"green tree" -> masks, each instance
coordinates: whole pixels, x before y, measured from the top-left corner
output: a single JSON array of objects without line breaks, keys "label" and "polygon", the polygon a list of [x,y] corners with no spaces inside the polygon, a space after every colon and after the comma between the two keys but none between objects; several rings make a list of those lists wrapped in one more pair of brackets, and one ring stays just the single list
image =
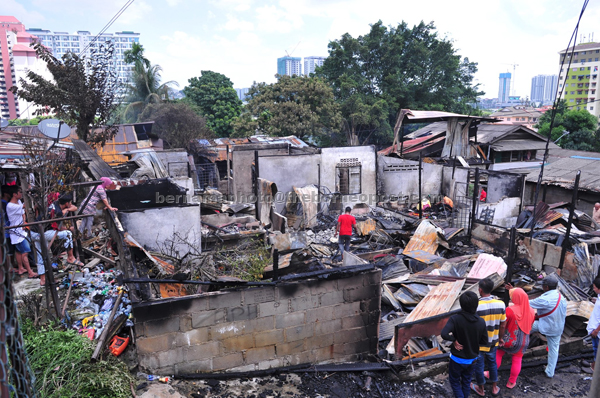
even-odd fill
[{"label": "green tree", "polygon": [[[600,130],[595,116],[591,114],[585,109],[578,110],[569,108],[564,100],[561,100],[555,109],[549,110],[541,116],[536,127],[539,133],[545,136],[551,135],[551,141],[558,141],[556,144],[565,149],[589,151],[596,151],[600,150]],[[552,130],[550,133],[550,126],[553,112],[556,113]]]},{"label": "green tree", "polygon": [[191,146],[191,141],[200,138],[210,138],[212,135],[210,130],[206,125],[204,118],[200,116],[189,106],[183,102],[179,101],[177,102],[172,102],[152,103],[147,105],[139,117],[139,121],[154,121],[153,132],[165,141],[170,148],[185,148],[189,153]]},{"label": "green tree", "polygon": [[476,110],[470,106],[482,92],[478,91],[478,85],[472,84],[478,65],[460,56],[449,39],[438,37],[433,23],[421,23],[410,29],[404,21],[396,27],[385,27],[380,21],[372,25],[369,34],[355,38],[346,32],[340,39],[329,43],[329,55],[321,68],[317,68],[316,75],[327,79],[333,87],[336,100],[340,102],[345,121],[344,128],[349,143],[353,145],[370,143],[387,144],[392,140],[392,129],[399,109],[442,110],[452,112],[475,114]]},{"label": "green tree", "polygon": [[122,111],[122,120],[129,122],[137,122],[139,116],[147,105],[153,103],[157,103],[169,99],[170,85],[178,86],[177,82],[172,81],[161,83],[162,66],[158,65],[151,65],[150,61],[144,56],[144,49],[142,45],[134,43],[131,50],[125,51],[125,62],[129,63],[133,63],[133,69],[128,82],[125,87],[127,93],[124,102],[127,104]]},{"label": "green tree", "polygon": [[234,123],[234,136],[246,136],[258,133],[273,136],[283,136],[294,135],[301,139],[317,144],[327,143],[331,136],[339,132],[342,123],[342,119],[338,104],[335,102],[332,88],[322,79],[317,77],[295,76],[279,76],[278,82],[272,84],[256,83],[249,89],[248,96],[249,100],[242,114]]},{"label": "green tree", "polygon": [[[9,89],[16,95],[39,106],[35,114],[40,115],[51,113],[68,124],[77,128],[77,134],[79,138],[93,145],[102,145],[116,134],[117,129],[115,125],[111,123],[111,118],[116,108],[116,96],[118,84],[117,75],[112,65],[114,48],[112,44],[101,44],[98,50],[88,57],[79,57],[76,53],[69,52],[62,56],[61,60],[54,57],[50,51],[39,43],[35,43],[34,48],[38,57],[46,63],[52,77],[51,81],[32,71],[26,73],[26,78],[19,81],[20,89],[15,86]],[[103,126],[97,133],[91,134],[92,129]]]},{"label": "green tree", "polygon": [[198,106],[208,125],[219,137],[229,137],[233,131],[231,122],[240,115],[242,107],[242,103],[233,87],[231,80],[224,75],[216,72],[208,71],[201,71],[201,76],[189,79],[189,86],[186,86],[183,91],[187,99]]}]

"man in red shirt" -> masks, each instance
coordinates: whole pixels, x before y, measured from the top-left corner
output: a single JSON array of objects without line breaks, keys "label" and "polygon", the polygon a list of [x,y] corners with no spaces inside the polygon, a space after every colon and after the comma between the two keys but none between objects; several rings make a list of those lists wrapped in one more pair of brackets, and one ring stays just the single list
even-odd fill
[{"label": "man in red shirt", "polygon": [[351,210],[350,206],[345,208],[345,213],[339,216],[337,224],[336,232],[336,236],[339,234],[338,242],[340,251],[343,258],[344,250],[348,251],[350,246],[350,241],[352,234],[352,229],[356,226],[356,222],[355,217],[350,214]]}]

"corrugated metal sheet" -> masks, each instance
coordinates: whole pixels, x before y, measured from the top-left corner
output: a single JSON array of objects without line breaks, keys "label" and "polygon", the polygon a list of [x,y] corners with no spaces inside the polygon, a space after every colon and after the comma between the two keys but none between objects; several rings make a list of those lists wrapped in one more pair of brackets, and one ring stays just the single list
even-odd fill
[{"label": "corrugated metal sheet", "polygon": [[507,266],[503,259],[486,253],[480,254],[468,275],[467,274],[467,278],[475,278],[482,279],[496,273],[502,277],[506,276]]},{"label": "corrugated metal sheet", "polygon": [[545,150],[546,142],[541,140],[534,140],[525,139],[521,140],[502,140],[495,143],[490,147],[496,151],[514,151],[537,150]]},{"label": "corrugated metal sheet", "polygon": [[439,244],[444,238],[444,231],[428,220],[422,220],[404,250],[404,255],[405,253],[417,250],[422,250],[431,254],[435,254]]},{"label": "corrugated metal sheet", "polygon": [[406,318],[404,323],[412,322],[421,319],[445,313],[449,311],[460,293],[465,283],[464,279],[453,282],[443,283],[433,288]]}]

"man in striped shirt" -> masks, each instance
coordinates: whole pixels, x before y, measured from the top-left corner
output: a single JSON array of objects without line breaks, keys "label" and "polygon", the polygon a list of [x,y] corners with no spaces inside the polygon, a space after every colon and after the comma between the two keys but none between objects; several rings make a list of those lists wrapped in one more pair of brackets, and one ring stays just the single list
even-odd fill
[{"label": "man in striped shirt", "polygon": [[499,336],[504,335],[506,319],[506,308],[504,302],[491,295],[494,285],[493,281],[487,277],[479,281],[479,289],[480,299],[476,314],[485,320],[488,337],[488,343],[484,346],[480,346],[480,353],[475,365],[475,371],[476,385],[472,384],[471,388],[478,396],[485,396],[484,384],[485,385],[484,369],[487,364],[489,374],[489,379],[492,384],[492,395],[497,396],[500,390],[497,384],[498,375],[496,361],[496,353]]}]

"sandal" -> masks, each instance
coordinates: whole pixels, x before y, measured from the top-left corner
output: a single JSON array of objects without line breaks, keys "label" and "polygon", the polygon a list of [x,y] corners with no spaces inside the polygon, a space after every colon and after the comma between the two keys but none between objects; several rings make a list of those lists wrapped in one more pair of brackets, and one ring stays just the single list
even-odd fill
[{"label": "sandal", "polygon": [[39,274],[35,273],[31,274],[30,275],[29,273],[28,278],[38,278],[39,276]]},{"label": "sandal", "polygon": [[507,388],[509,389],[513,389],[516,385],[516,383],[514,383],[508,382],[506,385]]},{"label": "sandal", "polygon": [[483,393],[479,393],[477,389],[476,390],[476,385],[473,383],[471,383],[470,386],[471,390],[477,395],[483,397],[485,397],[485,392]]},{"label": "sandal", "polygon": [[500,395],[500,387],[496,386],[497,390],[497,391],[495,394],[492,388],[491,395],[494,397],[496,397]]},{"label": "sandal", "polygon": [[74,262],[68,262],[67,260],[67,264],[70,265],[74,265],[79,268],[79,267],[83,267],[84,266],[83,262],[79,261],[81,260],[77,260]]}]

